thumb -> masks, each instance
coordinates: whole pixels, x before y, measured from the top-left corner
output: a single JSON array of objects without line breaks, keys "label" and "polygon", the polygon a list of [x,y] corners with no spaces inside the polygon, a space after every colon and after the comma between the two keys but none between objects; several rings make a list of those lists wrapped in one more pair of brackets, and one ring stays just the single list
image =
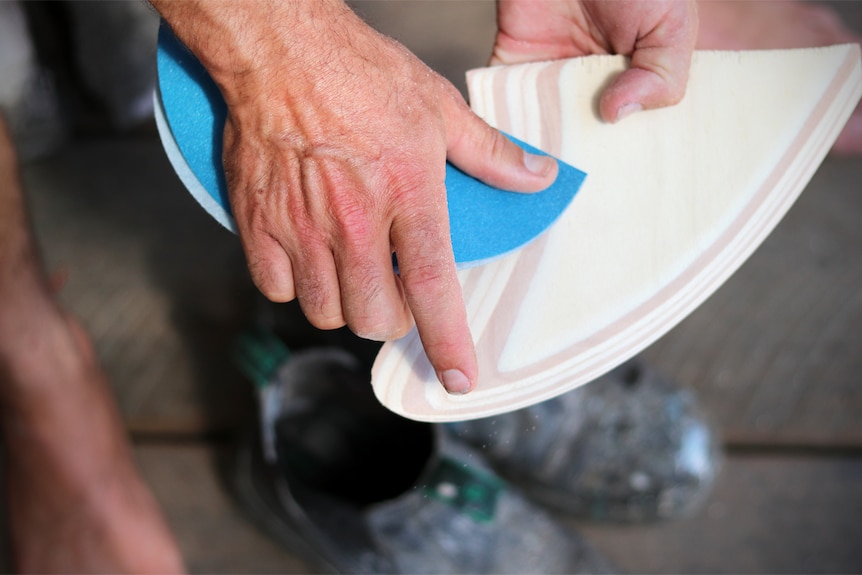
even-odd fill
[{"label": "thumb", "polygon": [[463,101],[451,100],[443,109],[446,127],[447,151],[447,158],[461,170],[493,187],[518,192],[538,192],[550,186],[556,178],[558,169],[556,161],[548,156],[531,154],[510,140],[497,130],[493,128],[471,111]]},{"label": "thumb", "polygon": [[692,3],[680,2],[675,4],[678,9],[671,12],[656,26],[645,35],[638,38],[631,54],[631,66],[617,77],[601,96],[599,107],[602,118],[610,122],[615,122],[636,111],[664,107],[678,103],[685,94],[697,33],[697,19],[696,8]]}]

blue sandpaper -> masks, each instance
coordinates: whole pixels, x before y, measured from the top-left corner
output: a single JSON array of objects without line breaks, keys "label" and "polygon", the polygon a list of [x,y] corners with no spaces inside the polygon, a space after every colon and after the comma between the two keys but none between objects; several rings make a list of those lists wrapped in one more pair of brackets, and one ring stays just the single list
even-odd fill
[{"label": "blue sandpaper", "polygon": [[[158,65],[160,99],[157,103],[157,110],[168,127],[160,126],[162,141],[174,167],[189,190],[206,210],[221,223],[236,233],[236,227],[231,212],[222,165],[222,143],[226,106],[219,90],[200,63],[176,38],[166,24],[162,24],[159,32]],[[447,162],[446,183],[451,235],[456,264],[461,268],[477,265],[511,252],[525,245],[546,230],[568,206],[586,177],[583,172],[559,160],[559,174],[555,182],[546,190],[531,195],[504,191],[492,187],[466,174]],[[544,153],[518,140],[507,136],[531,153]]]}]

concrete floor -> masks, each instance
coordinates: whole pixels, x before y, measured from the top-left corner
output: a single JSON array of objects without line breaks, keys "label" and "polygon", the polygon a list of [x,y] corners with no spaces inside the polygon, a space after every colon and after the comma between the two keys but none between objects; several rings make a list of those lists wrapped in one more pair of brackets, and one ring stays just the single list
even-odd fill
[{"label": "concrete floor", "polygon": [[[626,527],[577,524],[577,529],[625,571],[659,573],[848,573],[862,569],[862,376],[862,204],[860,160],[829,158],[779,228],[735,276],[693,315],[645,353],[653,363],[695,390],[723,434],[728,456],[716,488],[700,512],[691,518],[659,525]],[[287,325],[285,337],[306,343],[338,341],[344,336],[315,332],[299,319],[294,305],[274,309],[261,301],[248,281],[238,241],[202,212],[177,181],[154,134],[132,138],[80,140],[54,157],[27,164],[25,175],[34,221],[50,269],[66,269],[71,276],[62,297],[90,329],[114,385],[143,472],[163,505],[192,572],[304,572],[308,567],[253,528],[225,490],[218,469],[231,439],[254,413],[250,387],[231,366],[225,350],[242,326],[265,315]],[[463,88],[463,71],[484,64],[494,31],[492,2],[358,2],[361,12]],[[840,3],[851,23],[862,31],[862,4]]]}]

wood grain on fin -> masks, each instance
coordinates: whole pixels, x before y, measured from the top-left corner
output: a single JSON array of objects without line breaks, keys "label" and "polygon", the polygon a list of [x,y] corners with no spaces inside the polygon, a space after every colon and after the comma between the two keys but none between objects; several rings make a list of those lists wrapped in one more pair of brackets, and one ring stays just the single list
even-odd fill
[{"label": "wood grain on fin", "polygon": [[373,370],[373,386],[380,401],[395,412],[418,420],[441,421],[481,417],[516,409],[560,394],[595,378],[633,356],[669,330],[707,298],[746,260],[786,213],[824,158],[862,95],[859,46],[844,45],[825,48],[746,52],[696,52],[687,94],[679,106],[635,114],[612,126],[596,116],[599,91],[627,65],[623,57],[605,56],[474,70],[467,76],[472,108],[491,124],[584,170],[589,175],[577,197],[550,231],[538,241],[501,260],[459,273],[480,364],[480,378],[476,390],[464,396],[448,396],[435,378],[415,332],[382,348]]}]

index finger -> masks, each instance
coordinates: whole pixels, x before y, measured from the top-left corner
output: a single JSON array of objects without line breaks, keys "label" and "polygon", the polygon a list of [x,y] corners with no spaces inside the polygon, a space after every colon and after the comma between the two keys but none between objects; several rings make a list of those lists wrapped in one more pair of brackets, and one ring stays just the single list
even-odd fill
[{"label": "index finger", "polygon": [[422,344],[438,378],[448,392],[457,394],[466,393],[474,387],[478,374],[478,367],[474,346],[467,322],[466,312],[457,275],[449,231],[448,215],[446,204],[445,186],[440,182],[432,197],[438,199],[421,212],[393,220],[391,238],[397,254],[400,275],[409,307],[413,315]]}]

